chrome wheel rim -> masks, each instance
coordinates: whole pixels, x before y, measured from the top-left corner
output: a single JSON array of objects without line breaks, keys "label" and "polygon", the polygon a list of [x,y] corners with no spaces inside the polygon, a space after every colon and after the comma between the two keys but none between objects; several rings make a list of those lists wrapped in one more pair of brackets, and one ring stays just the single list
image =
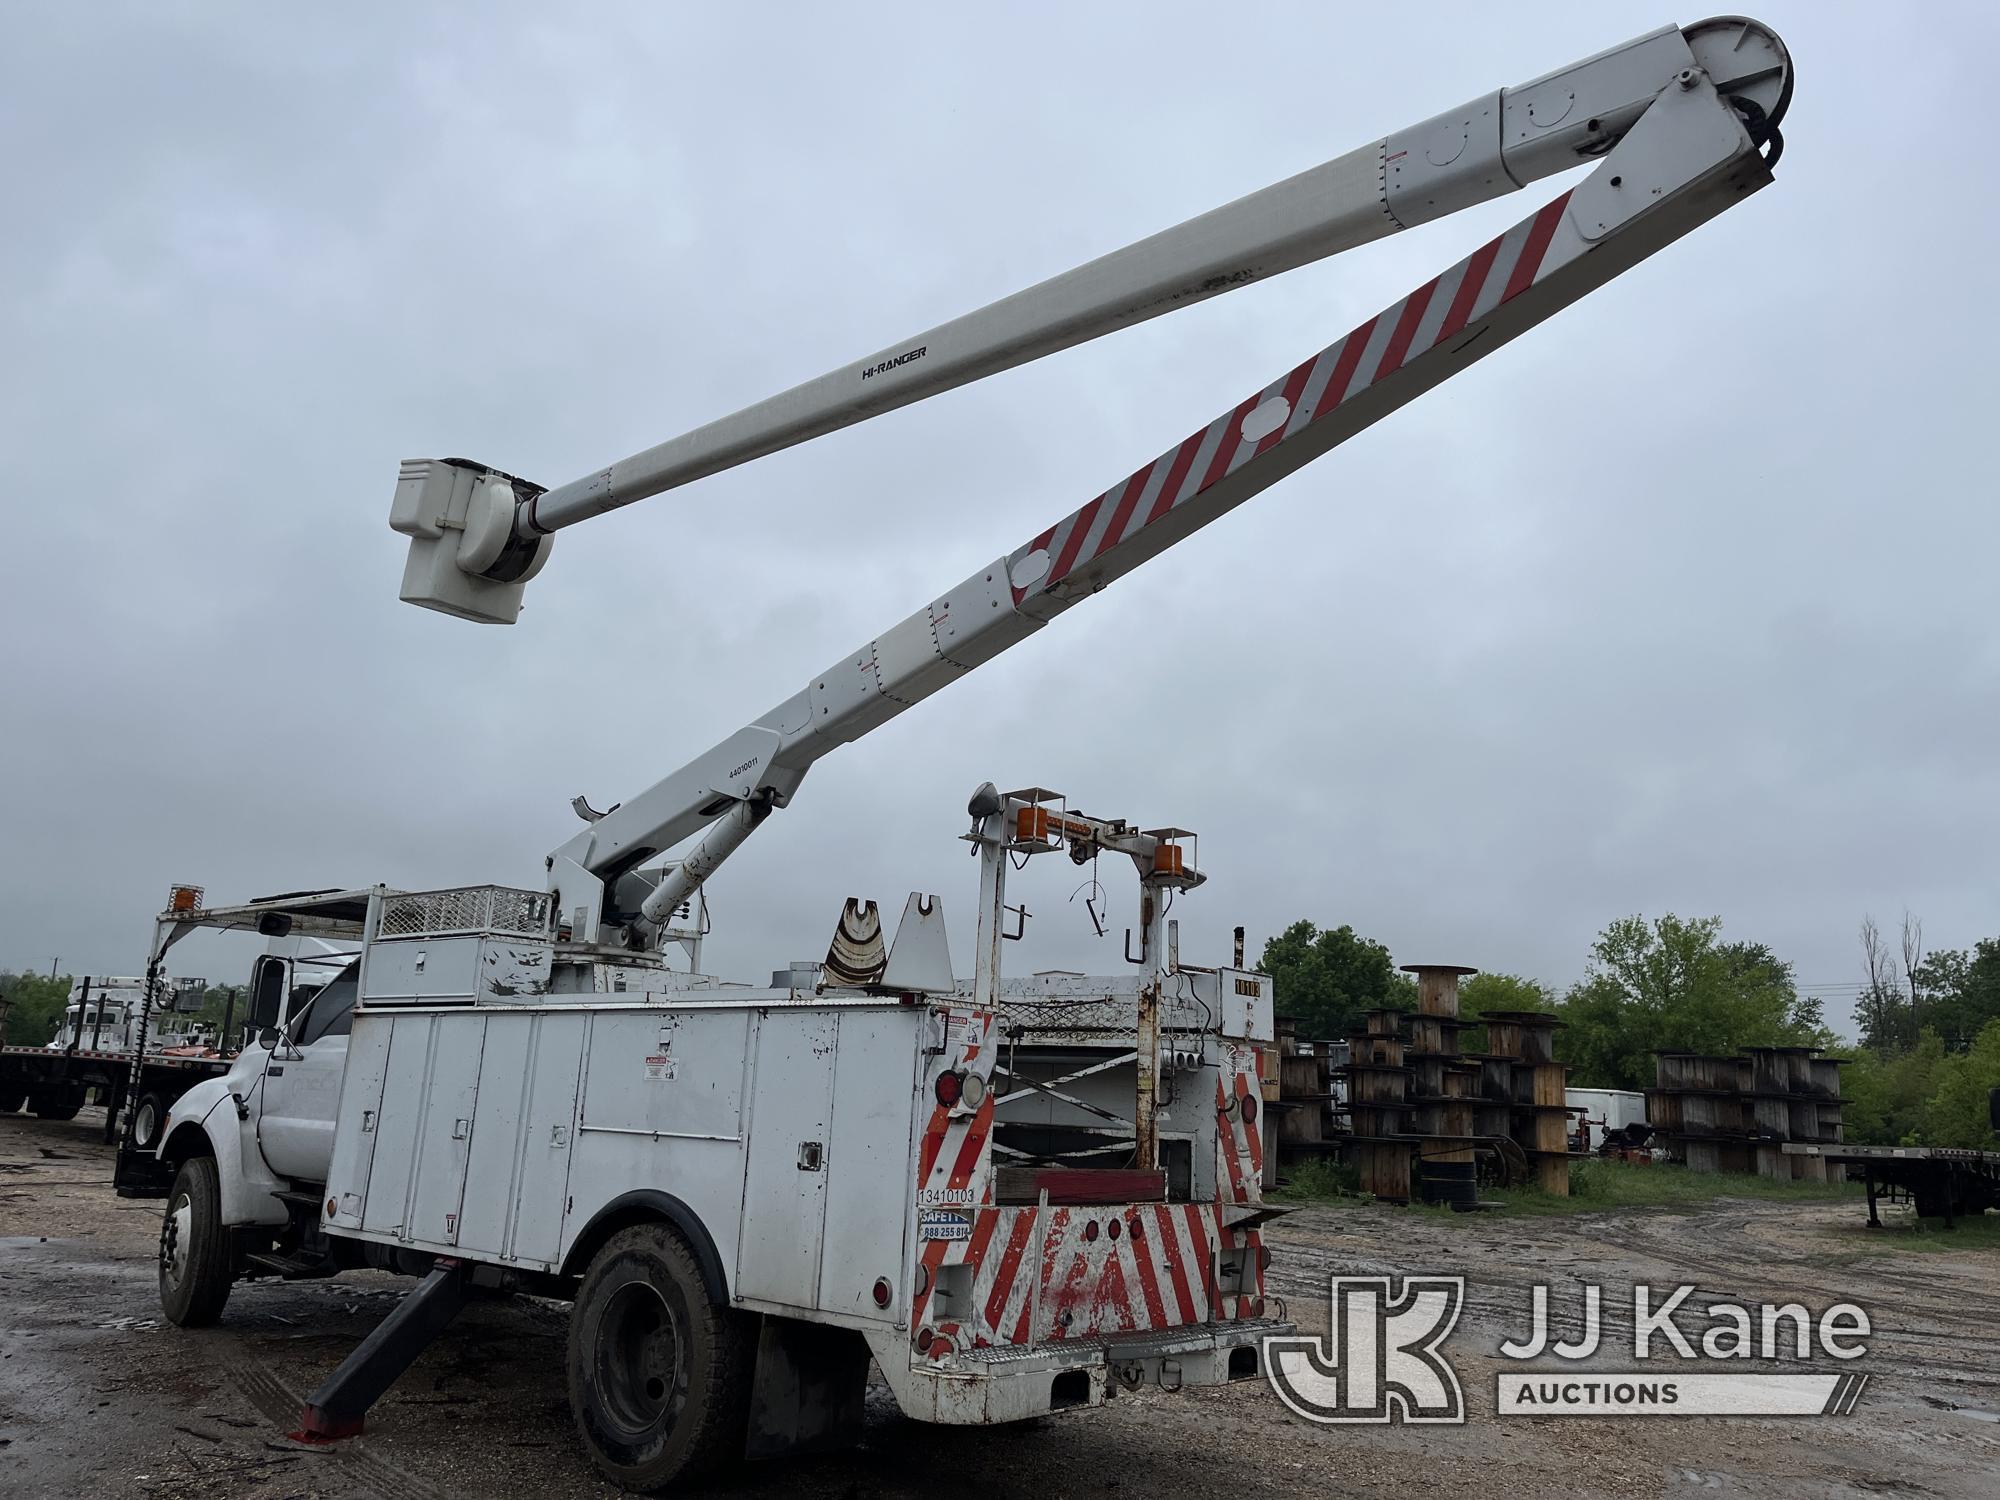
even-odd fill
[{"label": "chrome wheel rim", "polygon": [[163,1277],[172,1285],[179,1285],[186,1270],[192,1218],[191,1204],[184,1195],[174,1200],[164,1219],[160,1247],[160,1264]]}]

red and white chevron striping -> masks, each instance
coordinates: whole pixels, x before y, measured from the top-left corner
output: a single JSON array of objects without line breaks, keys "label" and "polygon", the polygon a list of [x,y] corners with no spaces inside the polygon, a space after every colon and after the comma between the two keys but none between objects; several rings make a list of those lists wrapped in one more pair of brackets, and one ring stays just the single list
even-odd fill
[{"label": "red and white chevron striping", "polygon": [[[1040,578],[1013,589],[1014,604],[1061,584],[1075,569],[1103,556],[1238,469],[1292,437],[1533,285],[1545,269],[1544,261],[1570,195],[1565,193],[1433,280],[1213,421],[1047,530],[1009,557],[1010,575],[1022,558],[1046,552],[1050,564]],[[1288,419],[1255,437],[1244,433],[1244,419],[1274,396],[1285,399]]]}]

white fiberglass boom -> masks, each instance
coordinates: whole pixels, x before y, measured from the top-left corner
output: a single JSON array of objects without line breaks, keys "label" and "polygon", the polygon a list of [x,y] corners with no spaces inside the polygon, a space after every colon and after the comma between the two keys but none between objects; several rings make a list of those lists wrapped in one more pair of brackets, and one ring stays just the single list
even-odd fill
[{"label": "white fiberglass boom", "polygon": [[412,539],[402,598],[485,623],[513,623],[524,586],[546,559],[555,530],[1238,287],[1490,200],[1609,152],[1664,91],[1698,71],[1739,108],[1761,144],[1786,109],[1790,63],[1775,34],[1742,18],[1719,18],[1683,29],[1669,25],[1514,88],[1500,89],[935,328],[909,336],[834,371],[573,481],[548,490],[476,464],[405,463],[391,524]]},{"label": "white fiberglass boom", "polygon": [[[577,941],[652,941],[662,920],[775,807],[784,807],[813,762],[840,744],[856,739],[1032,633],[1061,612],[1770,182],[1778,122],[1790,94],[1790,63],[1778,38],[1754,23],[1734,19],[1688,29],[1715,67],[1685,59],[1584,181],[1376,317],[1304,362],[815,678],[783,703],[637,797],[595,819],[549,858],[563,924]],[[657,889],[622,877],[723,818]],[[507,496],[495,496],[488,513],[496,524]]]}]

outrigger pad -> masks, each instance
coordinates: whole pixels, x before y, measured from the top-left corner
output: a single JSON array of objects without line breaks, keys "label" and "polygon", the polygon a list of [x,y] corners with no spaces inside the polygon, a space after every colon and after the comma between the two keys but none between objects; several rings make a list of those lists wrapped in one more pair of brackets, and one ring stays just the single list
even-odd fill
[{"label": "outrigger pad", "polygon": [[908,993],[950,994],[956,991],[940,897],[912,891],[890,947],[887,965],[880,981],[882,988]]},{"label": "outrigger pad", "polygon": [[311,1395],[302,1411],[299,1430],[290,1436],[303,1441],[328,1442],[362,1433],[366,1412],[452,1321],[470,1298],[472,1267],[456,1261],[440,1261],[418,1287],[409,1293]]},{"label": "outrigger pad", "polygon": [[882,936],[879,912],[875,901],[850,897],[846,901],[823,966],[821,987],[865,988],[880,982],[887,961]]}]

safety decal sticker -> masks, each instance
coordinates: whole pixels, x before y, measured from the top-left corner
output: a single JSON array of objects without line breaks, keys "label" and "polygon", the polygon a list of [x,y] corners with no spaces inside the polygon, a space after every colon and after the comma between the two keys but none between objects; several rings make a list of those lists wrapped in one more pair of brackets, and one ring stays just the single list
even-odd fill
[{"label": "safety decal sticker", "polygon": [[972,1224],[971,1215],[942,1209],[932,1209],[921,1212],[919,1220],[919,1238],[923,1241],[954,1241],[970,1239]]}]

